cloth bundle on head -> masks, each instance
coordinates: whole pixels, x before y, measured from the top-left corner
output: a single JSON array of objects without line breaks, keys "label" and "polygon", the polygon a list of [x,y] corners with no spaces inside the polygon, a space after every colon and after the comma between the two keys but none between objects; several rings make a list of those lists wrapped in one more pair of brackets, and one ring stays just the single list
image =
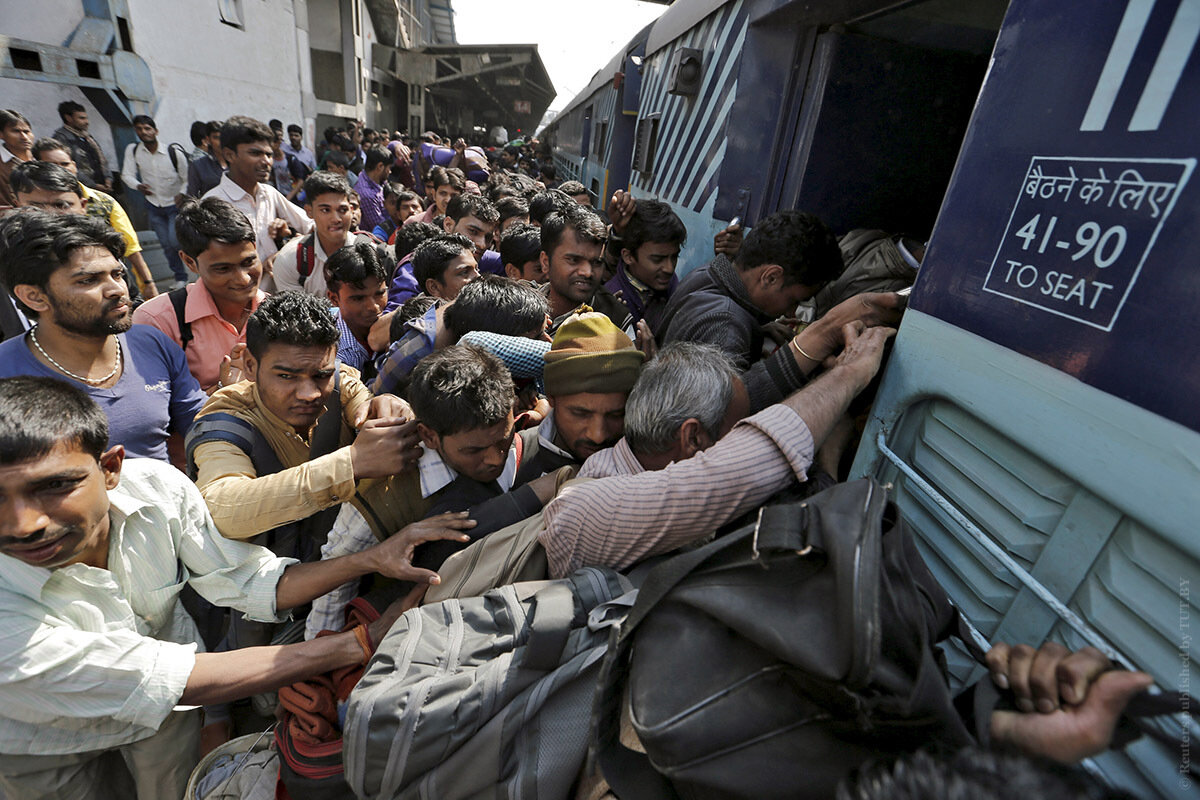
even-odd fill
[{"label": "cloth bundle on head", "polygon": [[560,325],[554,337],[551,349],[544,354],[545,363],[543,377],[546,393],[554,397],[580,393],[604,393],[629,392],[637,380],[644,357],[627,335],[618,328],[607,316],[584,305]]}]

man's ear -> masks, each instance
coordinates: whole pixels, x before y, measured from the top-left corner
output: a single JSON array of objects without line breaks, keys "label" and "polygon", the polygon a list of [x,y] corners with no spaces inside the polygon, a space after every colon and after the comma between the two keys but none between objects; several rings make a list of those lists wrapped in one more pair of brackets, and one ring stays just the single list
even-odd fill
[{"label": "man's ear", "polygon": [[311,202],[304,204],[304,209],[308,217],[315,220],[315,217],[313,215],[313,207]]},{"label": "man's ear", "polygon": [[427,295],[437,298],[444,298],[444,284],[436,279],[434,278],[428,278],[425,282],[424,290]]},{"label": "man's ear", "polygon": [[88,196],[85,195],[80,198],[81,206],[84,210],[86,212],[90,199]]},{"label": "man's ear", "polygon": [[428,448],[437,451],[440,447],[440,438],[437,433],[421,422],[417,422],[417,432],[423,444]]},{"label": "man's ear", "polygon": [[446,233],[452,233],[453,229],[457,222],[453,220],[447,215],[443,218],[443,227]]},{"label": "man's ear", "polygon": [[338,293],[332,290],[327,288],[326,292],[328,301],[332,307],[339,307],[339,297]]},{"label": "man's ear", "polygon": [[515,280],[522,280],[522,275],[521,270],[512,264],[505,264],[505,273],[508,278]]},{"label": "man's ear", "polygon": [[764,288],[775,290],[781,288],[784,284],[784,275],[783,266],[776,264],[767,264],[760,272],[759,277],[760,281]]},{"label": "man's ear", "polygon": [[100,455],[99,462],[101,469],[104,474],[106,489],[113,489],[119,484],[120,472],[125,456],[125,448],[121,445],[114,445]]},{"label": "man's ear", "polygon": [[188,269],[199,276],[199,269],[198,264],[195,259],[194,259],[181,250],[178,253],[180,258]]},{"label": "man's ear", "polygon": [[707,438],[703,427],[697,418],[688,418],[681,424],[678,435],[680,457],[686,459],[705,449],[707,442]]},{"label": "man's ear", "polygon": [[627,248],[622,248],[620,255],[622,262],[626,265],[631,265],[635,262],[636,258],[635,254]]},{"label": "man's ear", "polygon": [[47,294],[42,288],[31,284],[19,284],[11,288],[13,295],[28,308],[36,312],[39,316],[48,310],[50,306]]},{"label": "man's ear", "polygon": [[549,276],[550,262],[549,255],[544,250],[539,253],[539,258],[541,265],[543,275]]},{"label": "man's ear", "polygon": [[245,349],[243,357],[243,378],[252,382],[256,382],[257,374],[260,364],[249,351],[249,349]]}]

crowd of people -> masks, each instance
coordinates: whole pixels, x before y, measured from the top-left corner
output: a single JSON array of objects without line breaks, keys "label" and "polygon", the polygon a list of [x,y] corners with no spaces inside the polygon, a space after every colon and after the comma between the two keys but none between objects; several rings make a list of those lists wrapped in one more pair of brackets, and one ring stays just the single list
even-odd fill
[{"label": "crowd of people", "polygon": [[[0,600],[6,612],[0,627],[0,792],[6,797],[179,797],[198,757],[236,733],[231,703],[364,660],[402,612],[421,602],[447,558],[510,526],[533,521],[549,579],[592,565],[626,570],[650,558],[700,543],[784,489],[841,481],[863,404],[905,306],[898,289],[913,283],[924,251],[919,240],[858,230],[840,240],[813,214],[787,210],[718,233],[709,264],[678,264],[689,231],[667,203],[617,191],[602,211],[582,183],[558,180],[552,154],[532,140],[489,150],[428,132],[413,138],[352,123],[326,130],[316,151],[305,146],[301,127],[240,116],[191,126],[192,150],[160,138],[154,119],[139,115],[117,171],[92,137],[82,105],[61,104],[63,127],[40,139],[18,111],[0,111],[0,284]],[[1125,700],[1148,686],[1148,676],[1113,671],[1098,652],[999,645],[988,658],[991,679],[1014,703],[984,725],[993,740],[1042,756],[1072,761],[1106,748]],[[118,170],[125,193],[138,193],[172,272],[160,293],[115,187]],[[341,633],[351,599],[385,578],[410,582],[413,588],[376,622]],[[291,614],[305,641],[272,645]]]}]

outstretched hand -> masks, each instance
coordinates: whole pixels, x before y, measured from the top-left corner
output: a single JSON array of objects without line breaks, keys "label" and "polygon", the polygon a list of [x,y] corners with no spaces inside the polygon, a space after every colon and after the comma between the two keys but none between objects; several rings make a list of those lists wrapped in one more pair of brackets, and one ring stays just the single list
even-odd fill
[{"label": "outstretched hand", "polygon": [[1132,698],[1152,685],[1153,679],[1145,673],[1116,670],[1108,658],[1095,648],[1089,646],[1074,652],[1055,642],[1048,642],[1038,649],[1025,645],[1010,646],[1000,642],[987,653],[986,660],[993,681],[999,688],[1012,690],[1018,711],[994,711],[989,724],[994,741],[1011,744],[1028,753],[1071,764],[1108,748],[1121,713]]},{"label": "outstretched hand", "polygon": [[476,527],[476,522],[468,518],[468,512],[447,512],[409,525],[370,550],[374,563],[375,571],[390,578],[412,581],[426,585],[439,583],[440,579],[435,571],[414,567],[411,560],[415,547],[427,541],[450,540],[465,543],[470,539],[463,531]]},{"label": "outstretched hand", "polygon": [[714,237],[714,250],[717,255],[724,255],[731,259],[735,258],[739,251],[743,240],[744,231],[741,223],[728,226],[717,233]]},{"label": "outstretched hand", "polygon": [[613,233],[618,236],[622,235],[625,227],[631,219],[636,209],[636,204],[632,194],[623,190],[617,190],[613,195],[610,201],[607,213],[611,222]]},{"label": "outstretched hand", "polygon": [[857,382],[856,394],[869,384],[881,365],[885,342],[897,333],[895,329],[884,327],[873,327],[865,328],[860,320],[842,326],[843,346],[841,352],[834,360],[833,365],[851,370]]}]

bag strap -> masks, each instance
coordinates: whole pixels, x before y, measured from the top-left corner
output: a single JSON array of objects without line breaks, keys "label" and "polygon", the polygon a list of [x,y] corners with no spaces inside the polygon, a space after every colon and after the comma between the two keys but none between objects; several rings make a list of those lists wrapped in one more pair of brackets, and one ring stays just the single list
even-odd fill
[{"label": "bag strap", "polygon": [[297,269],[300,280],[300,285],[303,287],[306,283],[307,278],[311,275],[315,267],[315,247],[314,240],[316,235],[315,232],[302,239],[297,249]]},{"label": "bag strap", "polygon": [[187,295],[187,286],[169,291],[168,295],[175,314],[179,330],[181,348],[185,350],[193,337],[191,327],[185,318]]},{"label": "bag strap", "polygon": [[211,441],[223,441],[234,445],[249,457],[259,475],[273,474],[282,470],[283,466],[269,444],[258,429],[249,422],[227,412],[215,412],[197,418],[185,438],[185,452],[189,475],[194,480],[197,472],[194,457],[195,448],[203,443]]},{"label": "bag strap", "polygon": [[325,410],[317,422],[311,438],[309,457],[310,461],[333,452],[338,449],[341,436],[342,413],[341,382],[341,361],[335,361],[334,370],[334,385],[333,390],[326,402]]},{"label": "bag strap", "polygon": [[532,599],[531,614],[529,624],[530,632],[521,666],[536,671],[550,671],[559,665],[562,653],[567,643],[575,613],[575,601],[570,582],[559,581],[538,591]]}]

